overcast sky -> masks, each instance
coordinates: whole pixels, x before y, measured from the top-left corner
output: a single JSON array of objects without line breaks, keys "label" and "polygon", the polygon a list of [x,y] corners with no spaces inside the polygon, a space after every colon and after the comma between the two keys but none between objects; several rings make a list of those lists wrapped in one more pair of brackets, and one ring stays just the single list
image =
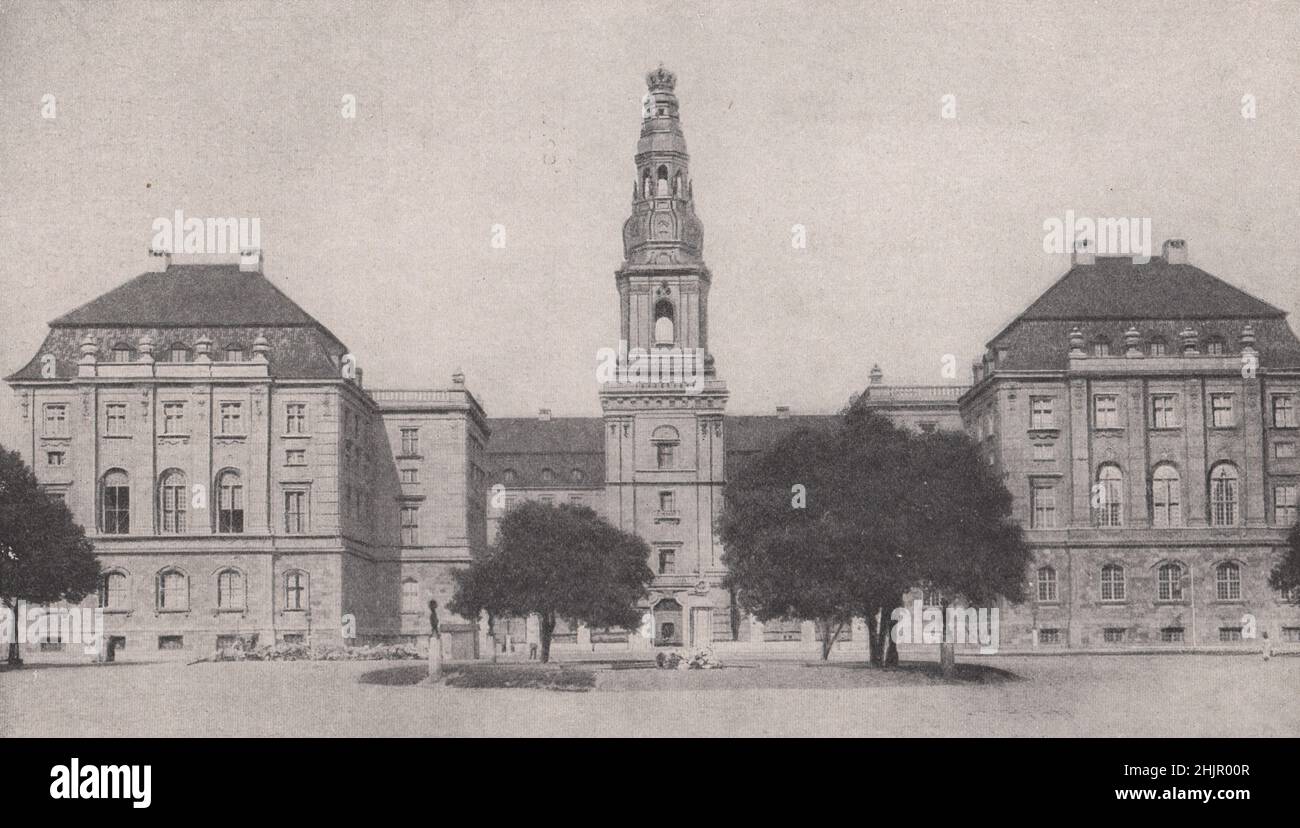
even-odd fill
[{"label": "overcast sky", "polygon": [[[1300,292],[1300,3],[1117,3],[663,4],[639,2],[337,4],[315,3],[0,3],[0,291],[4,312],[0,372],[12,373],[36,352],[49,320],[142,272],[154,218],[173,215],[259,217],[268,277],[351,347],[371,387],[440,387],[460,367],[491,414],[597,415],[596,352],[618,338],[614,273],[622,259],[620,229],[629,212],[644,74],[661,62],[675,73],[712,284],[709,339],[735,413],[834,411],[864,385],[873,362],[894,382],[940,383],[943,355],[956,355],[963,383],[986,340],[1068,268],[1068,255],[1043,252],[1043,220],[1065,215],[1151,218],[1155,238],[1186,237],[1191,262],[1297,315]],[[793,224],[807,227],[808,248],[791,249]],[[343,95],[356,95],[357,118],[342,117]],[[505,249],[491,246],[493,224],[505,226]],[[954,95],[956,118],[941,118],[944,95]],[[56,118],[42,118],[43,96],[54,95]],[[1255,98],[1256,118],[1243,118],[1243,95]]]}]

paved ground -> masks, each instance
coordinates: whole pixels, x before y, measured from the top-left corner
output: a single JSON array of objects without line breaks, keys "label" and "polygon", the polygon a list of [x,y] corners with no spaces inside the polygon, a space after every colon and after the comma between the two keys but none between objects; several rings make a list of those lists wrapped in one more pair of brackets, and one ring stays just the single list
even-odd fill
[{"label": "paved ground", "polygon": [[479,690],[373,683],[376,671],[419,666],[397,662],[324,662],[116,665],[42,668],[0,672],[0,736],[546,736],[569,735],[622,736],[694,735],[937,736],[968,735],[1053,736],[1300,736],[1300,658],[1178,656],[995,657],[978,662],[1016,673],[1021,680],[973,684],[942,684],[913,672],[887,678],[872,670],[769,662],[749,669],[680,673],[664,671],[601,672],[595,691],[581,693],[532,690]]}]

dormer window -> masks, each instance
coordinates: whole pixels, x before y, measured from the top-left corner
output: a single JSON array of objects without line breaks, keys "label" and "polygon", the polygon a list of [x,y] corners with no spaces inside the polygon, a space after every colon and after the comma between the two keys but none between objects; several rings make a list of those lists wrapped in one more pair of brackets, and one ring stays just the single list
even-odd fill
[{"label": "dormer window", "polygon": [[183,343],[173,343],[167,352],[167,361],[175,363],[182,363],[190,361],[190,348]]},{"label": "dormer window", "polygon": [[1151,357],[1161,357],[1166,355],[1167,351],[1167,346],[1165,340],[1157,338],[1151,341],[1149,347]]},{"label": "dormer window", "polygon": [[1109,342],[1104,340],[1098,340],[1093,343],[1092,350],[1092,355],[1095,357],[1109,357],[1111,354],[1111,347]]},{"label": "dormer window", "polygon": [[1216,356],[1223,356],[1225,353],[1225,342],[1220,338],[1215,337],[1208,340],[1206,346],[1206,351],[1207,355]]},{"label": "dormer window", "polygon": [[555,481],[555,474],[553,470],[549,468],[543,468],[540,474],[541,482],[546,485],[552,485]]},{"label": "dormer window", "polygon": [[116,363],[128,363],[134,360],[134,352],[132,348],[128,343],[120,342],[113,346],[112,351],[112,361]]},{"label": "dormer window", "polygon": [[242,362],[244,358],[244,351],[242,346],[235,344],[226,346],[224,354],[224,361],[229,362]]}]

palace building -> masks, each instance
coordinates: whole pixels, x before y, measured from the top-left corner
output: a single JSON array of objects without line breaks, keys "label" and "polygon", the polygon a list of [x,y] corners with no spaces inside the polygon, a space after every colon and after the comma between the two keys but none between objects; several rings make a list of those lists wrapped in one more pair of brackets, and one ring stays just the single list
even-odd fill
[{"label": "palace building", "polygon": [[[505,512],[525,499],[584,504],[648,541],[654,574],[639,630],[595,630],[559,626],[555,651],[716,645],[781,652],[816,648],[816,629],[799,619],[762,623],[741,613],[726,589],[718,530],[724,485],[742,464],[796,429],[834,427],[838,414],[728,415],[728,389],[710,348],[708,311],[711,283],[673,74],[651,71],[633,167],[631,213],[623,225],[624,259],[612,282],[626,354],[698,358],[696,382],[620,373],[597,389],[601,417],[489,418],[458,372],[444,388],[370,390],[346,345],[264,278],[257,252],[235,265],[177,265],[160,253],[151,271],[54,320],[38,353],[7,380],[16,391],[23,455],[47,490],[63,499],[93,540],[106,572],[100,593],[85,602],[105,608],[107,633],[124,655],[207,652],[230,642],[414,641],[428,631],[428,601],[437,599],[450,658],[523,650],[538,634],[528,619],[473,620],[447,612],[455,571],[490,543]],[[918,431],[966,429],[1004,478],[1033,551],[1027,602],[1000,606],[1002,650],[1236,645],[1266,631],[1278,642],[1300,642],[1300,606],[1267,587],[1267,576],[1296,520],[1300,461],[1300,343],[1282,311],[1189,264],[1185,242],[1174,240],[1147,263],[1077,251],[1069,272],[990,341],[969,386],[893,386],[873,367],[858,402]],[[836,648],[865,652],[860,621]]]}]

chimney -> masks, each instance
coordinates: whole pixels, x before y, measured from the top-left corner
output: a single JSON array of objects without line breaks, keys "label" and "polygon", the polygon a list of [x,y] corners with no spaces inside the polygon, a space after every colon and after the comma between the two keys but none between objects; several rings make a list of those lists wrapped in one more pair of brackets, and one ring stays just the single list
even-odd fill
[{"label": "chimney", "polygon": [[551,409],[547,408],[542,408],[538,410],[538,420],[544,422],[550,421],[552,418]]},{"label": "chimney", "polygon": [[171,252],[167,250],[152,248],[149,251],[149,265],[148,272],[165,272],[171,265]]},{"label": "chimney", "polygon": [[789,406],[777,406],[776,409],[778,419],[788,419],[790,415],[790,410]]},{"label": "chimney", "polygon": [[883,380],[883,372],[878,364],[874,364],[869,374],[869,385],[873,386],[882,384]]},{"label": "chimney", "polygon": [[1188,264],[1187,247],[1185,239],[1168,239],[1163,243],[1162,250],[1162,255],[1168,264]]},{"label": "chimney", "polygon": [[1072,254],[1072,265],[1095,265],[1095,242],[1090,238],[1082,238],[1076,240],[1074,250]]},{"label": "chimney", "polygon": [[364,388],[363,379],[363,369],[358,366],[355,370],[355,381],[358,388]]},{"label": "chimney", "polygon": [[239,268],[241,272],[254,272],[258,273],[262,272],[262,252],[260,248],[248,248],[240,251],[240,261]]}]

